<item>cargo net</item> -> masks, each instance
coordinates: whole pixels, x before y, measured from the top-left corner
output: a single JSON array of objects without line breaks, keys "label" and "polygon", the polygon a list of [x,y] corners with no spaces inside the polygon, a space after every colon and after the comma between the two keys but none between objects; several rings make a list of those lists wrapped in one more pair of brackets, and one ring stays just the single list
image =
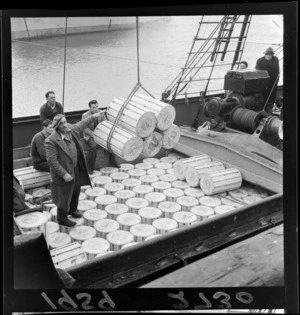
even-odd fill
[{"label": "cargo net", "polygon": [[[120,168],[112,167],[103,167],[90,176],[93,186],[82,186],[79,198],[78,210],[83,216],[77,220],[69,215],[69,219],[76,222],[76,227],[66,227],[57,223],[57,206],[50,201],[43,203],[44,212],[37,217],[32,213],[20,216],[17,222],[24,233],[29,233],[39,230],[45,234],[54,265],[58,268],[65,269],[89,260],[99,259],[116,251],[122,251],[129,247],[146,242],[151,239],[161,237],[165,234],[176,231],[204,221],[215,219],[241,208],[263,200],[274,193],[244,181],[238,169],[232,168],[225,168],[222,163],[212,160],[210,156],[204,154],[192,157],[187,157],[177,152],[170,152],[168,156],[160,158],[146,158],[135,164],[125,163],[121,164]],[[26,191],[26,199],[45,194],[46,186]],[[41,220],[43,214],[45,219]]]}]

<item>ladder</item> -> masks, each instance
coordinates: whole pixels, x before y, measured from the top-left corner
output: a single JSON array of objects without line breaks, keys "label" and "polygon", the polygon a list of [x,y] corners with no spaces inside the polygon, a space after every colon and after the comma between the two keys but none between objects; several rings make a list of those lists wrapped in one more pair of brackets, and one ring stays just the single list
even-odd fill
[{"label": "ladder", "polygon": [[[204,97],[209,93],[223,92],[223,86],[224,74],[230,69],[232,70],[234,66],[240,62],[243,52],[251,20],[251,15],[242,16],[238,15],[226,15],[217,21],[210,21],[208,16],[202,16],[198,27],[196,35],[193,40],[187,59],[184,66],[176,77],[165,90],[162,94],[162,100],[170,103],[175,101],[178,95],[183,95],[187,98],[188,95],[196,94]],[[204,26],[212,28],[209,36],[199,36]],[[219,74],[214,77],[212,76],[217,66]],[[196,89],[191,89],[193,83],[197,82]],[[202,89],[199,89],[199,81],[203,84]],[[237,42],[236,47],[232,47],[233,42]],[[200,73],[206,77],[200,78]],[[231,59],[230,63],[224,59]],[[212,83],[218,81],[218,84]],[[219,86],[221,82],[221,89]]]}]

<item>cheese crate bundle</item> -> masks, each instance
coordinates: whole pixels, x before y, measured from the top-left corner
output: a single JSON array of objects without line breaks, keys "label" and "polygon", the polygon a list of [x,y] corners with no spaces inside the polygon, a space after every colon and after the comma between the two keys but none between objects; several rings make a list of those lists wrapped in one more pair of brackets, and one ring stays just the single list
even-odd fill
[{"label": "cheese crate bundle", "polygon": [[49,172],[46,172],[38,171],[32,166],[28,167],[16,169],[15,168],[14,173],[15,177],[18,179],[21,185],[25,191],[32,188],[44,186],[49,184],[51,179],[51,176]]},{"label": "cheese crate bundle", "polygon": [[170,149],[174,147],[175,144],[179,142],[181,132],[179,127],[177,125],[173,124],[168,128],[168,129],[162,132],[161,131],[162,139],[162,147],[166,149]]},{"label": "cheese crate bundle", "polygon": [[153,133],[148,136],[148,137],[144,139],[142,154],[144,156],[148,157],[152,157],[156,155],[160,150],[162,146],[163,141],[162,143],[163,138],[161,134],[157,132],[153,132]]}]

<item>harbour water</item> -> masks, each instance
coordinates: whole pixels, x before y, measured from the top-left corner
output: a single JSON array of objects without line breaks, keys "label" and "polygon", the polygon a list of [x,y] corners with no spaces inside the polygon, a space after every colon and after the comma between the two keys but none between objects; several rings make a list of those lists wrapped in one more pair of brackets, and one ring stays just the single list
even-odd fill
[{"label": "harbour water", "polygon": [[[137,47],[136,28],[107,31],[94,33],[71,35],[67,37],[64,106],[65,111],[88,109],[88,102],[93,99],[97,99],[100,105],[107,106],[114,97],[127,97],[137,82]],[[65,40],[64,36],[39,39],[31,39],[31,41],[12,41],[12,81],[13,103],[13,117],[38,115],[40,106],[45,102],[45,93],[51,89],[55,92],[57,101],[62,102],[63,92],[64,52]],[[140,80],[143,87],[155,97],[160,100],[161,94],[180,71],[184,65],[199,24],[200,16],[168,16],[154,21],[142,24],[139,30]],[[259,16],[252,16],[252,22],[249,30],[247,42],[242,60],[247,60],[250,68],[254,68],[257,59],[262,56],[266,48],[272,46],[275,51],[283,41],[283,23],[282,16],[274,15]],[[283,56],[282,51],[279,55],[281,72],[279,84],[282,84],[283,72]],[[227,71],[219,74],[223,77]],[[200,81],[198,90],[202,90]],[[208,28],[205,36],[209,35]]]}]

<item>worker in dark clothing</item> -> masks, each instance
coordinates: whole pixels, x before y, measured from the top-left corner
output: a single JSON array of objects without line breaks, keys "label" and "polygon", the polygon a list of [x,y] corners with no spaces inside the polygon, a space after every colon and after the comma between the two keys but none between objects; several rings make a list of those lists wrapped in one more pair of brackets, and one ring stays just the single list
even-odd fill
[{"label": "worker in dark clothing", "polygon": [[36,170],[50,172],[50,168],[47,162],[46,156],[45,143],[45,139],[51,134],[53,130],[52,125],[52,121],[48,119],[47,119],[42,122],[43,127],[43,130],[39,132],[35,135],[34,136],[31,143],[31,155],[33,166]]},{"label": "worker in dark clothing", "polygon": [[58,114],[63,114],[63,108],[61,104],[57,102],[56,103],[55,93],[52,91],[48,91],[45,95],[47,102],[40,107],[40,119],[41,125],[43,121],[47,119],[53,120],[54,116]]},{"label": "worker in dark clothing", "polygon": [[279,62],[278,57],[274,56],[274,52],[272,48],[270,47],[264,52],[265,56],[258,59],[256,65],[256,70],[267,70],[270,77],[269,79],[268,86],[267,90],[263,93],[264,98],[265,110],[266,112],[271,114],[272,110],[276,97],[277,86],[279,79]]}]

